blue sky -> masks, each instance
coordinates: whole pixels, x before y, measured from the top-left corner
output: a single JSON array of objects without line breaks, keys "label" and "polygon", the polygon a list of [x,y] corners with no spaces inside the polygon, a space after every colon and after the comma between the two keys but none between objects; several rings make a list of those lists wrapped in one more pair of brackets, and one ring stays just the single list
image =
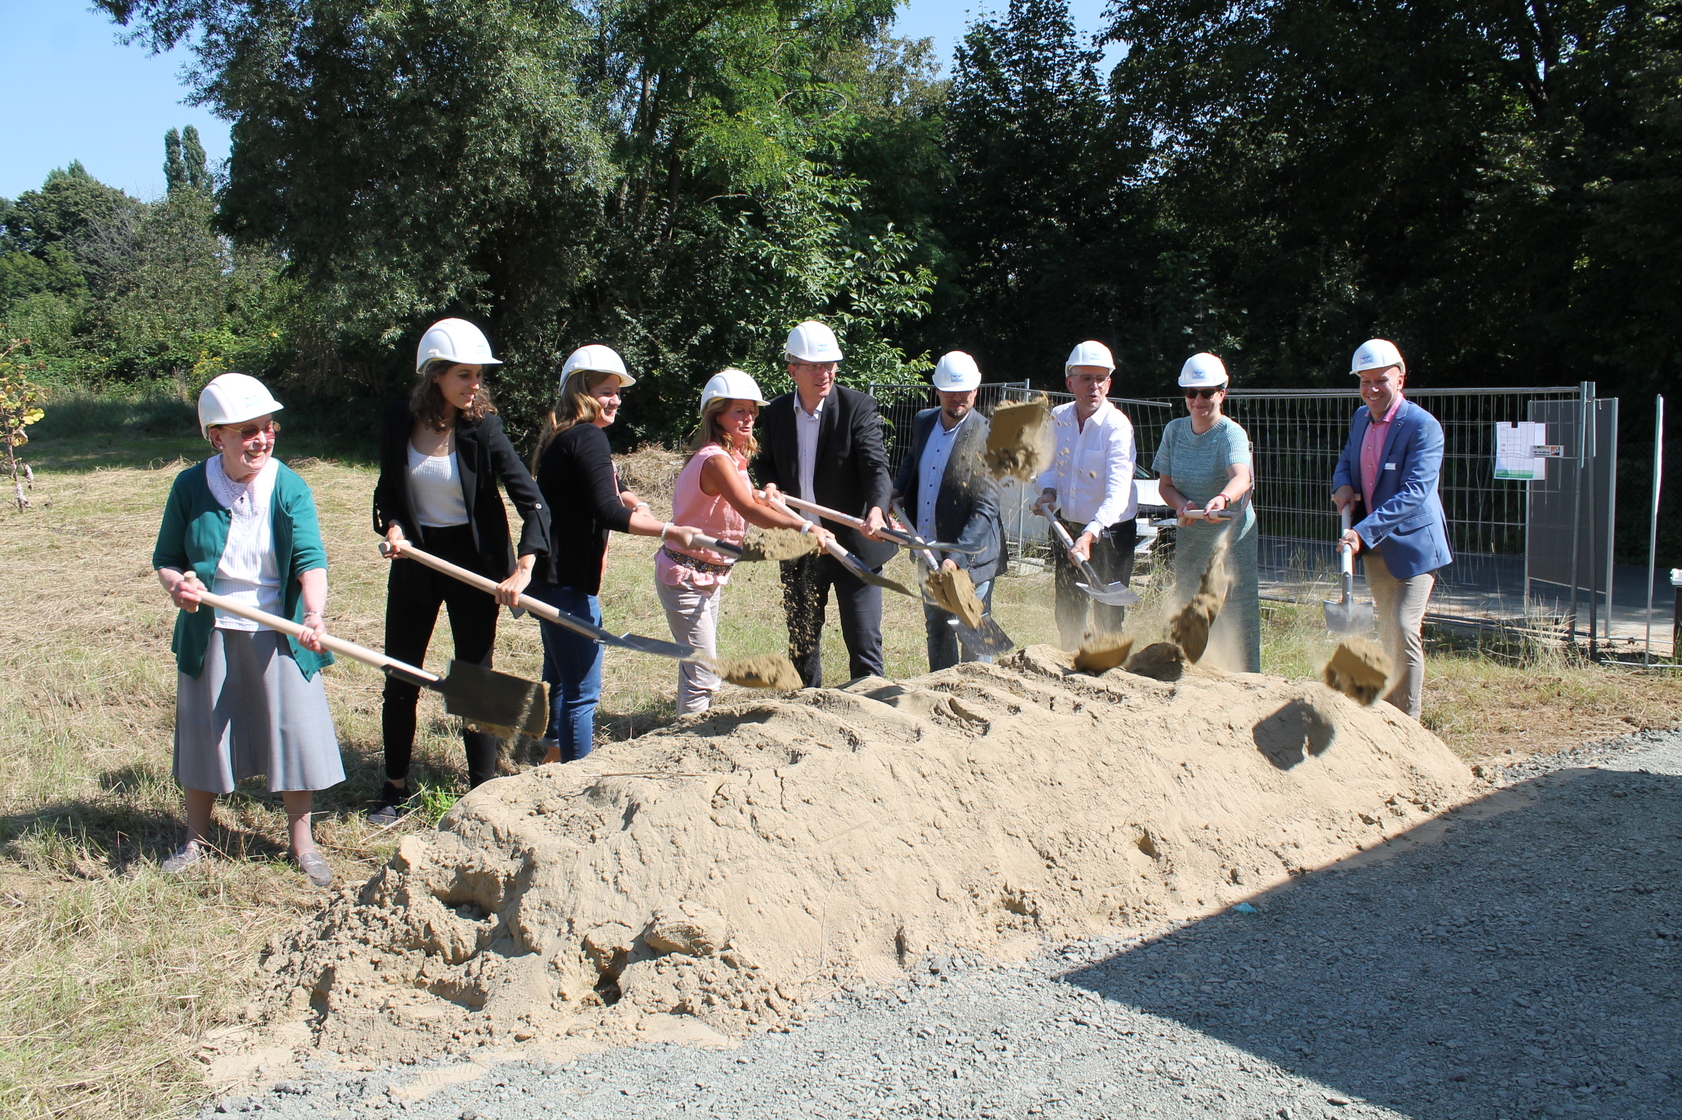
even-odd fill
[{"label": "blue sky", "polygon": [[[195,125],[213,162],[228,156],[228,126],[204,109],[183,104],[188,93],[180,75],[191,59],[184,50],[160,57],[120,41],[121,31],[104,15],[91,12],[85,0],[0,0],[0,73],[4,73],[14,107],[0,116],[0,197],[12,198],[40,185],[48,171],[78,158],[96,178],[148,200],[164,193],[162,137],[168,128]],[[1003,11],[1005,0],[913,0],[902,6],[894,33],[904,37],[934,37],[938,56],[949,66],[955,44],[979,13]],[[1076,25],[1089,33],[1101,25],[1104,0],[1070,0]]]}]

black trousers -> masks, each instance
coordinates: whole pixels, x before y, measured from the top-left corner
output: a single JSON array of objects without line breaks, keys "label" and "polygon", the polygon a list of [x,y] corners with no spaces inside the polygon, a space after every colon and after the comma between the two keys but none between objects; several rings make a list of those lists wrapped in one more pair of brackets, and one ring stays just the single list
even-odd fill
[{"label": "black trousers", "polygon": [[[493,596],[410,559],[391,561],[385,622],[385,651],[390,657],[422,667],[441,606],[447,606],[456,660],[491,667],[498,608]],[[388,676],[383,691],[382,724],[386,778],[395,781],[407,778],[413,748],[419,687]],[[475,572],[480,564],[468,525],[426,529],[426,551]],[[463,729],[470,789],[496,775],[498,744],[494,734]]]},{"label": "black trousers", "polygon": [[[1098,603],[1076,585],[1085,580],[1061,546],[1054,541],[1052,550],[1055,592],[1055,610],[1060,642],[1065,650],[1077,650],[1087,635],[1100,636],[1122,633],[1127,608]],[[1110,526],[1095,537],[1091,550],[1091,563],[1102,582],[1127,584],[1132,576],[1137,530],[1136,520],[1128,519]],[[1064,520],[1072,538],[1078,539],[1085,526]],[[1093,617],[1088,627],[1088,609]]]},{"label": "black trousers", "polygon": [[849,678],[884,674],[881,631],[882,589],[858,579],[831,556],[819,553],[780,565],[791,658],[805,686],[822,686],[821,635],[831,588],[835,591],[844,641],[849,653]]}]

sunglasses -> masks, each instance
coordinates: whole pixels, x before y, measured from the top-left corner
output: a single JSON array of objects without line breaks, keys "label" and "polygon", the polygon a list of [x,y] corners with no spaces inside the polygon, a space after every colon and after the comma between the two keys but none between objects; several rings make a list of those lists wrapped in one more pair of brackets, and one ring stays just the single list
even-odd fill
[{"label": "sunglasses", "polygon": [[1186,388],[1185,393],[1186,399],[1212,399],[1215,394],[1224,391],[1224,387],[1218,387],[1214,388]]},{"label": "sunglasses", "polygon": [[277,422],[272,421],[260,426],[255,425],[237,429],[227,425],[219,425],[223,430],[237,436],[242,443],[248,443],[254,440],[261,434],[273,435],[280,431],[280,426]]}]

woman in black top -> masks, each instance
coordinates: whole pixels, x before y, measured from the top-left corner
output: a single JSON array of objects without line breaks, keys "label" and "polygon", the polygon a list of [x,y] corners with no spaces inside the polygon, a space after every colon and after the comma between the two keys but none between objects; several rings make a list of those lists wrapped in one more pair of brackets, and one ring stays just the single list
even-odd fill
[{"label": "woman in black top", "polygon": [[[598,597],[610,530],[661,538],[686,548],[694,530],[656,520],[635,493],[621,489],[604,429],[615,421],[622,389],[634,383],[618,354],[604,345],[586,345],[569,356],[562,370],[558,402],[533,463],[538,487],[550,509],[552,538],[555,543],[529,594],[599,627],[601,619]],[[549,684],[551,709],[545,741],[546,762],[573,761],[589,753],[593,744],[593,721],[602,686],[603,649],[598,643],[545,620],[541,625],[544,652],[544,680]]]},{"label": "woman in black top", "polygon": [[[405,539],[428,551],[501,583],[495,597],[408,559],[395,559],[389,572],[384,648],[391,657],[421,665],[441,606],[447,604],[457,660],[491,666],[498,603],[512,604],[530,580],[539,555],[548,549],[548,518],[540,492],[509,441],[482,380],[484,366],[498,364],[483,333],[463,319],[445,319],[426,331],[417,354],[417,383],[410,400],[387,406],[382,423],[381,469],[373,504],[374,529],[390,542]],[[387,677],[382,712],[386,781],[370,818],[381,824],[397,820],[410,796],[407,779],[416,727],[417,686]],[[493,734],[463,729],[470,789],[495,776],[498,747]],[[524,523],[516,563],[498,480],[507,491]]]}]

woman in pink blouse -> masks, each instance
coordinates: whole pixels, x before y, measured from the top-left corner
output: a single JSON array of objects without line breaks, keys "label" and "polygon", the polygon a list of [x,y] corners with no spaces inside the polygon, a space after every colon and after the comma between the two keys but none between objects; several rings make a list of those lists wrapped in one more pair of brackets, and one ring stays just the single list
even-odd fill
[{"label": "woman in pink blouse", "polygon": [[[704,388],[700,408],[701,422],[691,446],[691,456],[677,479],[671,520],[682,525],[695,527],[724,543],[741,544],[748,524],[828,535],[822,528],[771,507],[755,496],[746,467],[759,448],[752,432],[759,408],[765,404],[756,381],[742,370],[727,369],[713,376]],[[665,543],[655,555],[656,585],[674,640],[714,656],[722,590],[730,575],[733,558],[717,552]],[[679,665],[677,713],[706,711],[722,681],[704,664],[687,660]]]}]

